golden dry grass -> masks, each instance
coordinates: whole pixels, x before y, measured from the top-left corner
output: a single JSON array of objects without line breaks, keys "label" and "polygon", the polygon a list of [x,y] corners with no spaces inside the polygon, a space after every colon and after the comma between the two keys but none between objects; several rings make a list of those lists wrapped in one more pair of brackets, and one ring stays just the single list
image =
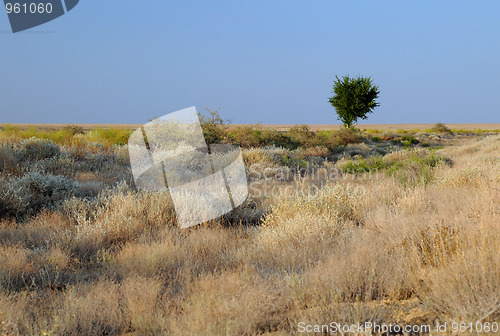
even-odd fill
[{"label": "golden dry grass", "polygon": [[[440,321],[500,322],[500,139],[499,135],[444,149],[439,154],[450,158],[454,164],[434,166],[429,183],[403,184],[393,176],[365,174],[355,185],[342,182],[327,186],[311,198],[297,194],[275,200],[260,225],[252,226],[216,221],[186,230],[177,229],[171,201],[167,195],[132,192],[123,186],[103,192],[95,202],[73,199],[57,210],[43,212],[27,221],[2,220],[0,228],[0,335],[116,335],[126,333],[138,335],[221,335],[298,334],[298,322],[313,324],[370,322],[412,324]],[[248,152],[247,162],[277,164],[262,150]],[[80,174],[82,181],[91,177]],[[405,153],[395,155],[404,160]]]}]

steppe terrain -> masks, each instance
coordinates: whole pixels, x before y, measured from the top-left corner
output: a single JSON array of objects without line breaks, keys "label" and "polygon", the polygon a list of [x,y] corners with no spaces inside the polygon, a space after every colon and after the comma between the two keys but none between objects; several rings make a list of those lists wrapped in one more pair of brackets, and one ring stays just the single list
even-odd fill
[{"label": "steppe terrain", "polygon": [[[423,125],[421,130],[403,131],[399,125],[378,130],[359,131],[346,129],[313,131],[315,126],[293,126],[282,132],[248,127],[204,124],[205,136],[217,142],[238,144],[242,148],[250,194],[244,204],[222,218],[184,230],[179,229],[169,192],[139,192],[133,183],[126,144],[129,131],[68,126],[50,131],[48,125],[38,129],[8,126],[0,133],[0,335],[299,335],[300,325],[370,323],[419,326],[458,322],[492,331],[500,320],[500,133],[488,131],[454,132],[442,126]],[[475,329],[462,334],[477,334]]]}]

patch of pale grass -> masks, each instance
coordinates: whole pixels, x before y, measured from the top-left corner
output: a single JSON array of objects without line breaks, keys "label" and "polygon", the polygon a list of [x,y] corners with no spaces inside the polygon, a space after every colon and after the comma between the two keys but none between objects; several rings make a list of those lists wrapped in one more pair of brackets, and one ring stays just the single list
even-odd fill
[{"label": "patch of pale grass", "polygon": [[107,281],[103,280],[96,283],[82,284],[75,285],[68,288],[63,295],[58,309],[54,314],[54,324],[58,326],[57,335],[92,335],[115,334],[123,330],[126,330],[126,326],[120,292],[120,288],[118,284],[111,281]]},{"label": "patch of pale grass", "polygon": [[253,263],[263,270],[270,271],[279,271],[279,270],[292,272],[301,271],[314,264],[328,253],[330,248],[334,245],[339,232],[343,229],[343,224],[338,222],[336,219],[323,215],[313,215],[299,214],[293,218],[282,220],[279,225],[262,228],[257,236],[255,240],[255,244],[251,246],[247,252],[246,257],[251,256]]},{"label": "patch of pale grass", "polygon": [[278,167],[275,157],[275,153],[271,153],[270,151],[263,148],[251,148],[242,150],[242,155],[246,166],[249,167],[253,165],[257,165],[267,167]]},{"label": "patch of pale grass", "polygon": [[168,275],[174,273],[176,269],[182,264],[182,254],[172,239],[166,239],[157,243],[136,243],[128,242],[125,246],[117,255],[114,261],[118,272],[125,275],[132,274],[140,275],[149,277],[162,274]]},{"label": "patch of pale grass", "polygon": [[7,284],[8,284],[14,279],[21,281],[21,276],[25,273],[30,273],[33,268],[33,263],[29,259],[28,250],[24,248],[15,246],[0,246],[0,276],[2,287]]},{"label": "patch of pale grass", "polygon": [[125,279],[121,286],[125,308],[126,320],[130,321],[131,327],[135,332],[141,335],[157,335],[161,330],[161,324],[163,316],[162,311],[166,302],[161,302],[162,298],[161,296],[162,282],[154,278],[146,278],[138,276]]},{"label": "patch of pale grass", "polygon": [[256,335],[284,328],[287,323],[285,315],[290,306],[289,299],[281,295],[279,288],[273,285],[273,281],[264,279],[255,271],[248,269],[207,275],[199,278],[189,285],[184,294],[179,299],[179,312],[169,320],[169,334],[174,335]]},{"label": "patch of pale grass", "polygon": [[500,222],[497,218],[492,218],[480,227],[466,230],[467,240],[461,247],[461,251],[455,257],[448,260],[440,266],[428,269],[423,278],[422,287],[418,293],[426,307],[442,316],[461,321],[497,321],[500,316],[500,233],[498,229]]},{"label": "patch of pale grass", "polygon": [[170,195],[166,193],[128,192],[120,190],[101,194],[97,200],[91,202],[83,200],[74,199],[66,203],[65,211],[76,223],[76,232],[71,243],[75,252],[79,255],[87,255],[115,243],[131,241],[148,232],[168,227],[174,227],[176,222],[173,204]]}]

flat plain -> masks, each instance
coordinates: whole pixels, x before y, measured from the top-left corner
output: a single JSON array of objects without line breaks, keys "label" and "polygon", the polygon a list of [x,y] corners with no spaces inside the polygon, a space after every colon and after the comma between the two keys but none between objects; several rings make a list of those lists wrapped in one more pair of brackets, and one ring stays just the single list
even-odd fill
[{"label": "flat plain", "polygon": [[[388,130],[397,130],[401,129],[408,130],[420,130],[431,129],[434,124],[428,123],[419,123],[415,124],[358,124],[357,127],[361,129]],[[445,125],[451,129],[455,129],[472,130],[476,129],[491,130],[500,130],[500,123],[446,123]],[[43,124],[39,123],[29,124],[12,124],[0,123],[0,128],[3,128],[7,125],[18,127],[24,129],[32,127],[45,130],[59,130],[70,124]],[[97,128],[115,128],[136,129],[142,126],[142,124],[71,124],[72,125],[80,126],[86,130]],[[230,124],[229,127],[241,127],[248,126],[266,129],[275,129],[281,131],[288,130],[294,126],[293,124]],[[322,130],[339,129],[343,126],[340,124],[310,124],[309,126],[311,130]]]},{"label": "flat plain", "polygon": [[36,128],[8,125],[0,134],[0,335],[296,335],[308,325],[309,334],[335,334],[322,325],[366,323],[419,326],[461,322],[495,335],[500,317],[500,133],[476,129],[477,124],[469,131],[452,131],[442,125],[421,125],[422,130],[401,131],[402,125],[364,131],[348,129],[314,131],[314,126],[284,126],[282,132],[244,126],[203,125],[206,137],[241,145],[250,195],[243,205],[221,218],[182,231],[178,226],[170,193],[138,191],[131,175],[127,146],[128,125],[106,128],[53,125]]}]

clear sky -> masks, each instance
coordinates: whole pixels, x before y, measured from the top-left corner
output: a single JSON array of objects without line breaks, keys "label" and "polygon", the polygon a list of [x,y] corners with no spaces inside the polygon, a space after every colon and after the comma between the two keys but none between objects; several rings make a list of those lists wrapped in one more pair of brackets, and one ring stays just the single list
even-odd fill
[{"label": "clear sky", "polygon": [[0,12],[0,122],[23,123],[140,123],[189,106],[219,108],[222,116],[234,123],[323,124],[339,123],[328,101],[335,75],[370,75],[381,90],[380,105],[365,123],[500,122],[500,0],[467,1],[457,0],[342,0],[280,0],[176,0],[81,0],[79,5],[66,15],[28,31],[12,35],[5,10]]}]

